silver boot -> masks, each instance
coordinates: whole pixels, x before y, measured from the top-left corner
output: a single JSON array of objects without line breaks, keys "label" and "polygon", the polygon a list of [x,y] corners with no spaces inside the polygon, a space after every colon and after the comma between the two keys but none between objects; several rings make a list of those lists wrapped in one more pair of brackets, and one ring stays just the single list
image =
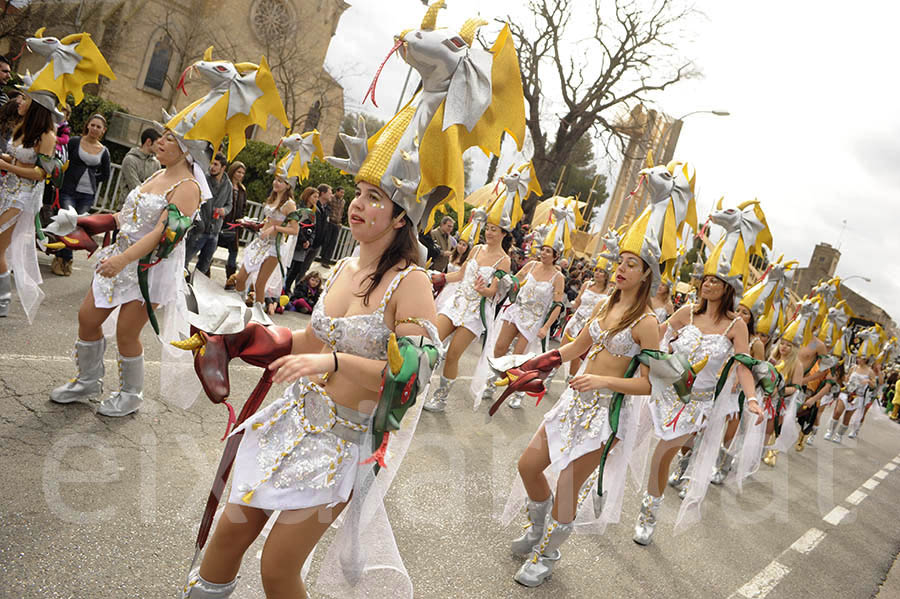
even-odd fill
[{"label": "silver boot", "polygon": [[641,503],[641,508],[635,526],[635,533],[633,537],[634,542],[645,546],[650,544],[657,524],[657,515],[664,497],[665,496],[655,497],[646,492]]},{"label": "silver boot", "polygon": [[237,585],[237,579],[227,583],[210,583],[199,576],[199,570],[194,570],[189,577],[190,581],[180,595],[181,599],[224,599],[230,597],[234,591]]},{"label": "silver boot", "polygon": [[809,446],[813,446],[814,444],[815,435],[816,435],[819,426],[813,425],[809,434],[806,440],[806,445]]},{"label": "silver boot", "polygon": [[847,425],[842,423],[837,426],[836,430],[833,434],[831,439],[834,443],[841,444],[843,435],[847,430]]},{"label": "silver boot", "polygon": [[510,396],[509,400],[507,403],[510,408],[515,409],[522,409],[522,401],[525,395],[523,392],[516,392]]},{"label": "silver boot", "polygon": [[66,404],[78,401],[86,401],[102,393],[102,381],[105,371],[103,361],[103,357],[106,347],[105,337],[99,340],[89,342],[77,340],[75,344],[75,359],[77,371],[77,375],[65,384],[52,390],[50,394],[50,400],[56,403]]},{"label": "silver boot", "polygon": [[829,423],[823,436],[823,439],[827,441],[832,441],[835,428],[836,428],[836,420],[832,419],[828,421]]},{"label": "silver boot", "polygon": [[10,273],[8,270],[6,273],[0,274],[0,317],[8,317],[9,306],[11,302],[11,278]]},{"label": "silver boot", "polygon": [[724,446],[720,446],[718,457],[715,470],[710,480],[711,484],[719,485],[723,484],[732,468],[734,459],[733,457]]},{"label": "silver boot", "polygon": [[526,499],[526,512],[529,522],[524,534],[511,542],[511,547],[512,554],[522,557],[528,556],[541,539],[544,532],[544,526],[546,518],[549,513],[553,503],[553,494],[547,500],[540,502],[536,502],[530,499]]},{"label": "silver boot", "polygon": [[859,432],[862,423],[861,422],[855,426],[849,433],[848,435],[848,439],[857,439],[858,437]]},{"label": "silver boot", "polygon": [[685,483],[684,475],[690,462],[692,451],[693,450],[689,449],[686,451],[682,451],[679,455],[674,469],[670,475],[668,481],[668,485],[676,489],[680,489]]},{"label": "silver boot", "polygon": [[144,366],[143,355],[132,357],[126,357],[119,355],[118,360],[119,380],[120,384],[119,390],[103,400],[97,410],[98,414],[111,417],[122,417],[137,411],[142,402],[142,392],[144,373]]},{"label": "silver boot", "polygon": [[527,587],[537,587],[550,578],[553,569],[560,558],[559,547],[568,539],[574,528],[573,523],[562,524],[556,521],[548,514],[544,527],[544,533],[540,541],[539,545],[535,546],[532,554],[519,569],[514,577],[515,581]]},{"label": "silver boot", "polygon": [[424,404],[423,409],[432,412],[443,412],[446,410],[447,400],[450,390],[456,379],[448,379],[441,375],[438,387],[434,392],[429,400]]}]

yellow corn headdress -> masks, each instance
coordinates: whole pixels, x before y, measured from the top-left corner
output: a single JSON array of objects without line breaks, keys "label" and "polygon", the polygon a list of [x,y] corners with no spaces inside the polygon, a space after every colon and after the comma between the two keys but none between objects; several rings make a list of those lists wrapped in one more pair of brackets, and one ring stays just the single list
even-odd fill
[{"label": "yellow corn headdress", "polygon": [[649,203],[650,211],[644,210],[632,226],[638,226],[634,234],[641,235],[651,230],[660,243],[660,262],[664,263],[677,257],[677,241],[687,224],[695,233],[697,229],[697,218],[694,192],[696,180],[696,174],[690,165],[673,160],[666,165],[653,165],[652,152],[648,152],[645,168],[639,171],[649,191]]},{"label": "yellow corn headdress", "polygon": [[[364,181],[380,188],[403,209],[414,224],[419,225],[424,218],[424,231],[432,227],[434,207],[448,202],[459,216],[463,215],[464,181],[462,153],[475,145],[487,153],[499,155],[502,133],[509,133],[521,150],[525,136],[524,98],[517,56],[508,26],[503,29],[489,51],[473,47],[475,30],[485,22],[471,19],[457,33],[436,27],[437,11],[444,6],[441,0],[430,6],[419,28],[399,33],[391,53],[399,49],[402,56],[422,77],[422,89],[380,130],[369,138],[362,121],[354,137],[341,134],[349,155],[348,159],[327,158],[333,165],[354,176],[357,182]],[[377,76],[369,90],[374,102]]]},{"label": "yellow corn headdress", "polygon": [[787,278],[786,274],[789,269],[797,264],[796,260],[782,264],[783,254],[775,263],[771,264],[767,272],[759,282],[743,293],[740,304],[749,309],[755,318],[770,310],[775,303],[782,303],[785,298],[785,292],[787,285]]},{"label": "yellow corn headdress", "polygon": [[784,327],[785,321],[785,313],[781,302],[773,303],[771,307],[758,317],[755,323],[755,328],[758,333],[764,334],[772,338],[779,337]]},{"label": "yellow corn headdress", "polygon": [[231,162],[246,144],[246,131],[252,124],[266,129],[269,116],[273,116],[288,128],[289,123],[273,77],[265,57],[261,57],[259,65],[244,62],[237,63],[221,60],[212,60],[212,46],[205,51],[204,59],[195,63],[189,70],[199,72],[210,84],[213,90],[172,117],[167,114],[166,128],[185,141],[208,142],[218,149],[226,135],[228,139],[227,159]]},{"label": "yellow corn headdress", "polygon": [[575,198],[569,198],[557,198],[551,210],[549,226],[542,238],[541,246],[552,247],[560,257],[572,248],[572,233],[583,223]]},{"label": "yellow corn headdress", "polygon": [[817,336],[826,346],[831,351],[839,341],[848,322],[853,313],[846,301],[841,300],[834,306],[828,309],[826,316],[818,330]]},{"label": "yellow corn headdress", "polygon": [[46,57],[48,63],[35,74],[28,91],[49,91],[56,95],[59,104],[65,103],[68,95],[72,95],[77,106],[84,98],[83,86],[99,82],[99,77],[103,76],[109,79],[117,79],[99,49],[93,41],[89,33],[72,34],[60,39],[43,35],[45,28],[41,27],[34,36],[27,39],[26,44],[31,51]]},{"label": "yellow corn headdress", "polygon": [[309,177],[309,162],[314,156],[324,161],[324,154],[320,139],[320,133],[316,130],[299,134],[293,134],[282,138],[278,146],[287,149],[287,153],[280,159],[270,164],[269,173],[283,178],[289,183],[292,189],[296,188],[297,184],[303,181]]},{"label": "yellow corn headdress", "polygon": [[834,306],[835,302],[842,299],[840,290],[841,286],[841,281],[839,277],[834,277],[827,281],[821,281],[811,290],[811,294],[821,297],[824,301],[827,308]]},{"label": "yellow corn headdress", "polygon": [[736,290],[735,298],[739,300],[743,292],[743,283],[749,271],[749,256],[753,253],[759,254],[763,245],[771,248],[772,238],[763,212],[757,200],[742,203],[735,209],[723,209],[721,197],[715,210],[710,214],[710,221],[725,228],[725,234],[712,251],[705,264],[704,275],[716,276],[732,286]]},{"label": "yellow corn headdress", "polygon": [[799,347],[805,347],[812,339],[816,320],[820,311],[820,301],[816,298],[802,300],[798,306],[798,311],[794,318],[786,327],[782,337],[787,339]]}]

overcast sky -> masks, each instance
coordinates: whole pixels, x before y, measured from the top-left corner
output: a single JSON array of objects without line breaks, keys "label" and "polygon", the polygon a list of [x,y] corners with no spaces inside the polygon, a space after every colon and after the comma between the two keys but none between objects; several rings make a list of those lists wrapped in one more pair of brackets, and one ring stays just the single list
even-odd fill
[{"label": "overcast sky", "polygon": [[[656,107],[675,117],[700,109],[729,110],[731,117],[696,115],[686,119],[675,157],[693,163],[697,171],[698,212],[702,221],[716,199],[723,195],[727,206],[758,197],[764,207],[775,242],[775,251],[806,266],[816,242],[826,241],[843,253],[836,273],[840,276],[863,275],[872,279],[871,284],[857,278],[847,285],[882,306],[896,321],[900,321],[900,196],[900,113],[896,108],[900,87],[896,74],[896,24],[900,18],[900,2],[858,2],[840,10],[828,10],[829,3],[811,1],[736,3],[710,0],[695,3],[706,16],[693,21],[694,41],[685,44],[685,54],[694,60],[704,77],[671,88],[656,98]],[[418,0],[353,0],[341,20],[327,57],[327,66],[344,87],[347,111],[360,111],[360,102],[374,74],[392,44],[392,35],[419,24],[425,9]],[[472,0],[447,0],[448,8],[440,12],[438,25],[456,28],[470,16],[529,18],[520,1],[499,0],[489,3]],[[392,115],[408,68],[394,57],[384,67],[376,96],[380,109],[368,102],[362,110],[385,119]],[[615,184],[616,165],[600,165],[610,176],[610,188]],[[545,109],[552,118],[554,104],[552,98]],[[590,3],[573,0],[573,5],[589,8]]]}]

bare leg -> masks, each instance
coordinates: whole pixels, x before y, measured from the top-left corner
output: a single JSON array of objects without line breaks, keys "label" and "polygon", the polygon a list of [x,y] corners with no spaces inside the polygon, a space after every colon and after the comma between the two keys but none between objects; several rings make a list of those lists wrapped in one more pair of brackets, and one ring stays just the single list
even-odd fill
[{"label": "bare leg", "polygon": [[520,333],[516,339],[515,350],[515,354],[524,354],[528,345],[528,340]]},{"label": "bare leg", "polygon": [[451,320],[446,315],[440,314],[438,316],[437,325],[439,336],[442,342],[456,329]]},{"label": "bare leg", "polygon": [[[580,491],[585,482],[599,466],[604,451],[605,445],[598,449],[581,456],[568,465],[560,474],[557,484],[556,497],[552,511],[553,518],[561,523],[568,523],[574,521],[577,509],[577,503]],[[618,439],[613,439],[613,446],[617,443]]]},{"label": "bare leg", "polygon": [[550,465],[549,450],[546,434],[545,427],[541,425],[522,454],[518,462],[518,470],[527,494],[532,501],[541,502],[546,501],[550,496],[551,490],[543,472]]},{"label": "bare leg", "polygon": [[843,414],[843,423],[845,426],[849,424],[855,411],[856,410],[845,410]]},{"label": "bare leg", "polygon": [[458,327],[448,349],[443,369],[443,376],[448,379],[455,379],[458,375],[458,369],[459,361],[462,355],[475,338],[475,336],[471,331],[464,327]]},{"label": "bare leg", "polygon": [[515,325],[507,321],[503,321],[502,326],[497,338],[495,346],[493,349],[494,353],[494,358],[498,358],[505,355],[510,345],[518,333]]},{"label": "bare leg", "polygon": [[244,266],[241,266],[236,276],[235,283],[235,289],[240,292],[243,292],[245,289],[247,281],[249,275],[247,271]]},{"label": "bare leg", "polygon": [[243,555],[260,533],[269,516],[262,510],[228,502],[219,520],[205,551],[199,573],[202,578],[212,583],[223,584],[235,579],[239,571]]},{"label": "bare leg", "polygon": [[728,448],[738,430],[740,422],[740,415],[735,415],[728,418],[726,422],[726,428],[723,441],[723,445]]},{"label": "bare leg", "polygon": [[263,586],[267,599],[305,599],[307,595],[300,575],[303,564],[321,537],[346,506],[346,502],[331,508],[322,506],[305,509],[282,512],[266,540],[261,560],[261,574]]},{"label": "bare leg", "polygon": [[100,340],[103,336],[102,325],[114,309],[108,308],[96,308],[92,287],[88,291],[83,301],[78,313],[78,337],[83,341],[91,342]]},{"label": "bare leg", "polygon": [[840,400],[835,401],[835,407],[833,412],[832,419],[836,422],[841,419],[841,415],[845,412],[844,403]]},{"label": "bare leg", "polygon": [[142,355],[143,349],[140,339],[140,332],[149,320],[146,308],[140,301],[133,301],[121,306],[118,318],[116,335],[119,354],[125,357],[133,357]]},{"label": "bare leg", "polygon": [[255,281],[254,288],[256,295],[256,301],[262,304],[265,300],[266,286],[269,278],[273,272],[278,263],[277,259],[274,257],[268,257],[263,262],[259,270]]},{"label": "bare leg", "polygon": [[671,440],[660,440],[656,446],[653,455],[650,468],[651,468],[648,483],[648,492],[655,497],[661,497],[665,488],[672,460],[681,448],[686,445],[691,435],[685,435]]}]

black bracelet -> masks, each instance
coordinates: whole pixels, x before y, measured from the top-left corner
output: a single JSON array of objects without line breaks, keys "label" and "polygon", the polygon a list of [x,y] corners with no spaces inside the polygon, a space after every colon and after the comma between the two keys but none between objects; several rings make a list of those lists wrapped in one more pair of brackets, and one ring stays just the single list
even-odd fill
[{"label": "black bracelet", "polygon": [[339,363],[338,362],[337,352],[336,351],[332,351],[332,353],[334,361],[334,368],[333,372],[336,373],[338,372]]}]

